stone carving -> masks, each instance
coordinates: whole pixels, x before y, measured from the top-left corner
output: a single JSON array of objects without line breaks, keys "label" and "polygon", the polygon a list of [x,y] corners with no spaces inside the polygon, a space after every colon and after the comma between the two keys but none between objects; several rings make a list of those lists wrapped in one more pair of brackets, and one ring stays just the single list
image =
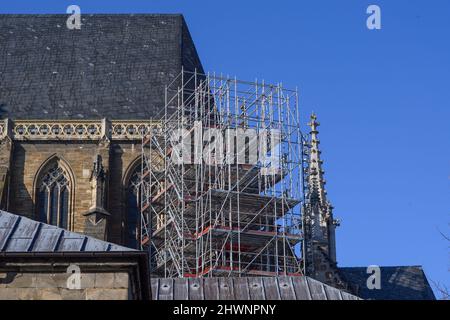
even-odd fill
[{"label": "stone carving", "polygon": [[[14,140],[99,140],[106,136],[113,140],[141,140],[143,135],[147,133],[151,130],[159,126],[158,122],[142,121],[108,121],[104,120],[87,120],[83,121],[73,120],[69,121],[37,120],[20,120],[12,121],[11,128],[11,138]],[[4,137],[8,134],[8,130],[7,119],[3,122],[0,122],[0,139]]]}]

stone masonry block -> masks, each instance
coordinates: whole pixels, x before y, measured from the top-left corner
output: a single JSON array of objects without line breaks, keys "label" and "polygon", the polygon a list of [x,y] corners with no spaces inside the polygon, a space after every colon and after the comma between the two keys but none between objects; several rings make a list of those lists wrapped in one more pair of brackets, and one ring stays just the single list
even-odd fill
[{"label": "stone masonry block", "polygon": [[86,299],[89,300],[127,300],[128,298],[128,289],[110,289],[92,288],[88,288],[90,289],[86,289]]}]

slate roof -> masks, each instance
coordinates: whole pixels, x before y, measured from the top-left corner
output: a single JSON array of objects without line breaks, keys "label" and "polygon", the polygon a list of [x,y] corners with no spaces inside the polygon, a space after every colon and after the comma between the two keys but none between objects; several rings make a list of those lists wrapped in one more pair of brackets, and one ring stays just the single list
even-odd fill
[{"label": "slate roof", "polygon": [[135,251],[135,250],[125,247],[103,241],[84,235],[68,231],[64,229],[32,220],[28,218],[16,215],[0,210],[0,252],[95,252],[124,251]]},{"label": "slate roof", "polygon": [[0,15],[0,118],[23,119],[138,119],[151,117],[158,113],[164,105],[164,87],[181,71],[182,65],[186,70],[204,72],[182,14],[97,14],[91,15],[82,13],[82,23],[81,30],[70,30],[65,26],[69,15],[60,14],[44,15]]},{"label": "slate roof", "polygon": [[339,290],[308,277],[251,277],[247,278],[243,277],[235,277],[223,278],[212,277],[208,278],[199,278],[151,279],[152,295],[154,300],[360,300],[355,296]]},{"label": "slate roof", "polygon": [[368,289],[366,282],[369,275],[366,273],[367,267],[349,267],[339,268],[341,273],[348,282],[356,288],[355,294],[364,299],[383,300],[435,300],[435,296],[429,284],[421,266],[386,266],[380,267],[381,275],[381,290],[372,289]]}]

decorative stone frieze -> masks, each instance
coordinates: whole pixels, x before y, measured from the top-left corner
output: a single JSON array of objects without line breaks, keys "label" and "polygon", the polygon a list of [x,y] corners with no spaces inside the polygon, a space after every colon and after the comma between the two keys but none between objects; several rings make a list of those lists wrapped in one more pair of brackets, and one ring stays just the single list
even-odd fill
[{"label": "decorative stone frieze", "polygon": [[100,140],[105,137],[112,140],[122,140],[126,141],[133,140],[142,140],[142,135],[159,126],[159,122],[155,121],[127,120],[106,121],[106,119],[96,120],[15,120],[13,121],[6,119],[0,123],[0,140],[8,135],[8,130],[13,140],[72,140],[78,141],[81,140]]}]

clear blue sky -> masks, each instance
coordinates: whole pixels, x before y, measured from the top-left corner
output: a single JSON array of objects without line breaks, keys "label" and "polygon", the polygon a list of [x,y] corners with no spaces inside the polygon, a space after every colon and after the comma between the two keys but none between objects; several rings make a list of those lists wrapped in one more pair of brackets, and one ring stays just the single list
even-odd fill
[{"label": "clear blue sky", "polygon": [[[263,1],[159,0],[95,1],[89,0],[55,1],[2,1],[0,13],[64,13],[69,4],[78,4],[84,13],[183,13],[187,22],[206,70],[220,72],[251,80],[255,78],[284,83],[285,87],[299,87],[303,120],[314,109],[322,125],[320,133],[329,196],[335,207],[335,214],[343,220],[337,233],[338,257],[340,266],[395,265],[422,265],[430,279],[449,285],[449,244],[439,235],[438,228],[449,235],[450,205],[450,0],[414,0],[292,1],[280,0]],[[366,9],[369,4],[378,4],[382,11],[382,30],[370,32],[366,27]]]}]

